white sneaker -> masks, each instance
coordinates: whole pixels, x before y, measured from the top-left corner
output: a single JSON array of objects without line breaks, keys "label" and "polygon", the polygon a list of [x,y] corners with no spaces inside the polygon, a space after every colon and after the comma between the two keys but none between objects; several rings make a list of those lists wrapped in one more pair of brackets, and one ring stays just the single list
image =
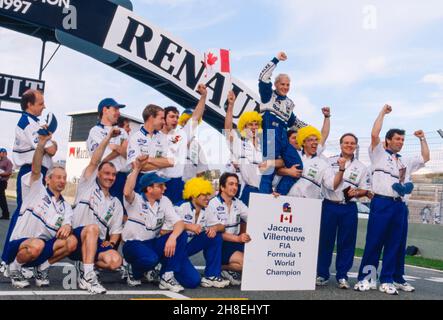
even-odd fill
[{"label": "white sneaker", "polygon": [[344,279],[339,279],[338,282],[338,286],[340,289],[344,289],[345,290],[350,289],[350,287],[349,283],[346,279],[342,278]]},{"label": "white sneaker", "polygon": [[127,278],[126,278],[128,286],[132,287],[136,287],[141,286],[142,283],[141,280],[136,280],[133,275],[132,270],[132,266],[129,264],[127,264],[126,268],[125,268],[127,272]]},{"label": "white sneaker", "polygon": [[359,281],[355,284],[354,289],[356,291],[362,292],[369,291],[371,290],[371,286],[368,280],[361,280],[363,281]]},{"label": "white sneaker", "polygon": [[398,295],[398,292],[394,284],[390,283],[382,283],[379,287],[379,291],[385,293],[389,295]]},{"label": "white sneaker", "polygon": [[201,286],[207,288],[212,288],[210,287],[219,288],[224,288],[230,285],[230,281],[226,279],[220,278],[222,277],[218,277],[212,276],[214,277],[203,277],[201,280]]},{"label": "white sneaker", "polygon": [[152,283],[158,284],[160,281],[160,274],[159,270],[155,269],[153,270],[151,270],[145,273],[144,276],[147,282]]},{"label": "white sneaker", "polygon": [[128,276],[128,268],[129,264],[123,259],[123,263],[121,267],[119,269],[121,276],[121,280],[125,280]]},{"label": "white sneaker", "polygon": [[11,283],[14,288],[22,289],[30,286],[30,283],[25,277],[21,271],[22,270],[17,270],[13,271],[9,271],[9,276],[11,280]]},{"label": "white sneaker", "polygon": [[178,282],[173,275],[169,280],[165,280],[162,276],[160,279],[160,281],[159,288],[162,290],[169,290],[173,292],[178,293],[184,290],[184,289]]},{"label": "white sneaker", "polygon": [[[2,272],[4,277],[7,278],[11,277],[10,276],[9,265],[6,265],[6,262],[4,266],[4,271]],[[3,266],[2,267],[3,269]]]},{"label": "white sneaker", "polygon": [[92,294],[106,294],[106,290],[99,282],[95,272],[94,271],[90,271],[89,273],[81,277],[79,282],[78,284],[80,289],[85,290]]},{"label": "white sneaker", "polygon": [[405,292],[414,292],[415,290],[415,289],[412,285],[407,282],[403,283],[404,284],[396,283],[394,281],[394,285],[396,289],[401,290]]},{"label": "white sneaker", "polygon": [[22,268],[22,273],[27,280],[28,278],[28,280],[33,278],[34,276],[34,272],[33,268]]},{"label": "white sneaker", "polygon": [[3,260],[0,265],[0,273],[4,274],[6,272],[7,268],[7,265]]},{"label": "white sneaker", "polygon": [[240,286],[241,284],[242,279],[241,278],[241,274],[237,272],[227,270],[223,270],[221,273],[222,278],[229,280],[230,284],[234,286]]},{"label": "white sneaker", "polygon": [[34,267],[33,274],[34,272],[35,283],[37,287],[47,287],[50,285],[49,276],[49,268],[45,269],[46,270],[41,270],[37,267]]},{"label": "white sneaker", "polygon": [[319,276],[319,277],[316,278],[316,286],[326,286],[328,283],[330,281],[324,278]]},{"label": "white sneaker", "polygon": [[377,281],[374,281],[370,280],[369,282],[370,290],[377,290]]}]

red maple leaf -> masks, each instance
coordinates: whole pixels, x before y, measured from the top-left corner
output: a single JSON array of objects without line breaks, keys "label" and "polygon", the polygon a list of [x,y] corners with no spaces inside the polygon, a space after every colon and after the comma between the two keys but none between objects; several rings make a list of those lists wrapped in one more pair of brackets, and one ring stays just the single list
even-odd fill
[{"label": "red maple leaf", "polygon": [[217,62],[218,58],[219,57],[214,56],[213,53],[209,53],[207,56],[207,65],[212,66]]}]

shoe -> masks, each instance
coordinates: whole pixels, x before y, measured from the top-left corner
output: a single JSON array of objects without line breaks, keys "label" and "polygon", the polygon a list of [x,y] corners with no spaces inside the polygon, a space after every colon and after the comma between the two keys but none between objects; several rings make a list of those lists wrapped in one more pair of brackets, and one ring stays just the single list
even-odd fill
[{"label": "shoe", "polygon": [[144,276],[147,282],[152,283],[156,283],[157,285],[160,281],[160,274],[159,270],[155,269],[153,270],[151,270],[145,273]]},{"label": "shoe", "polygon": [[326,286],[328,284],[329,280],[319,276],[319,277],[316,278],[316,286]]},{"label": "shoe", "polygon": [[128,276],[128,264],[125,259],[124,261],[123,259],[123,263],[122,265],[119,269],[121,276],[121,280],[125,280]]},{"label": "shoe", "polygon": [[79,288],[83,290],[87,290],[89,293],[94,294],[104,294],[106,293],[106,289],[101,285],[94,271],[90,271],[89,273],[81,277],[79,283]]},{"label": "shoe", "polygon": [[9,275],[11,280],[11,283],[14,288],[22,289],[30,286],[30,282],[25,277],[21,271],[22,270],[17,270],[13,271],[9,271]]},{"label": "shoe", "polygon": [[4,275],[5,277],[9,277],[9,275],[6,275],[6,274],[8,270],[8,266],[3,260],[0,265],[0,273]]},{"label": "shoe", "polygon": [[220,278],[222,277],[218,277],[212,276],[214,277],[203,277],[201,280],[201,286],[207,288],[212,288],[210,287],[219,288],[224,288],[230,285],[230,281],[226,279]]},{"label": "shoe", "polygon": [[237,272],[227,270],[223,270],[221,273],[222,278],[230,281],[230,284],[234,286],[238,286],[241,285],[241,274]]},{"label": "shoe", "polygon": [[128,286],[132,287],[136,287],[141,286],[142,283],[141,280],[138,280],[134,278],[132,270],[132,266],[129,264],[127,264],[125,269],[126,269],[127,274],[127,278],[126,278]]},{"label": "shoe", "polygon": [[349,282],[345,279],[339,279],[338,282],[338,287],[341,289],[346,289],[344,290],[350,289],[350,287]]},{"label": "shoe", "polygon": [[74,265],[76,270],[77,278],[77,282],[80,282],[80,280],[83,276],[84,278],[84,271],[82,262],[78,261],[75,261]]},{"label": "shoe", "polygon": [[33,278],[34,276],[34,272],[33,268],[22,268],[22,273],[27,280],[28,278],[28,280]]},{"label": "shoe", "polygon": [[50,285],[49,276],[49,268],[45,269],[46,270],[41,270],[37,267],[34,267],[33,271],[36,285],[38,287],[47,287]]},{"label": "shoe", "polygon": [[362,280],[355,284],[354,289],[356,291],[363,292],[372,290],[371,289],[371,285],[369,281],[367,280]]},{"label": "shoe", "polygon": [[162,290],[169,290],[173,292],[178,293],[184,290],[184,289],[178,282],[173,275],[169,280],[167,280],[162,277],[161,276],[160,281],[159,288]]},{"label": "shoe", "polygon": [[394,285],[397,290],[401,290],[405,292],[414,292],[415,290],[415,289],[412,285],[407,282],[402,283],[402,284],[394,282]]},{"label": "shoe", "polygon": [[382,283],[379,287],[379,291],[385,293],[389,295],[398,295],[398,292],[394,284],[390,283]]}]

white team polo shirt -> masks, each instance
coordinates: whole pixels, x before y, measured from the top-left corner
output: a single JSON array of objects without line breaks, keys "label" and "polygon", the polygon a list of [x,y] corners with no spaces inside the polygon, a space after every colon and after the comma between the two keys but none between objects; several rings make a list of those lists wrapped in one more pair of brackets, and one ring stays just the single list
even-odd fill
[{"label": "white team polo shirt", "polygon": [[263,157],[261,148],[260,144],[260,140],[257,140],[257,147],[254,146],[252,140],[244,138],[240,138],[236,132],[232,134],[233,138],[232,146],[232,152],[235,159],[238,159],[238,162],[242,179],[246,184],[257,188],[260,186],[261,176],[262,176],[259,169],[259,164],[263,162]]},{"label": "white team polo shirt", "polygon": [[74,229],[80,227],[95,224],[99,226],[100,232],[99,238],[103,240],[105,239],[109,230],[109,235],[121,234],[123,227],[123,208],[121,203],[117,197],[110,196],[106,196],[98,182],[97,175],[98,170],[97,169],[89,179],[85,179],[83,174],[78,185],[74,209],[73,222]]},{"label": "white team polo shirt", "polygon": [[[87,141],[87,147],[89,154],[91,157],[94,152],[113,127],[111,126],[104,126],[103,124],[99,123],[91,129]],[[128,172],[126,167],[127,162],[126,158],[119,156],[111,161],[116,167],[117,172]],[[128,140],[128,136],[125,130],[120,128],[120,135],[111,139],[109,144],[120,145],[125,141]],[[103,158],[107,157],[112,151],[108,145],[105,150]]]},{"label": "white team polo shirt", "polygon": [[136,194],[134,200],[131,204],[125,198],[124,202],[128,215],[128,219],[124,227],[122,235],[124,241],[145,241],[158,238],[161,230],[173,230],[174,225],[181,220],[177,214],[172,203],[168,198],[164,196],[152,206],[151,205],[144,195]]},{"label": "white team polo shirt", "polygon": [[[37,117],[25,112],[22,115],[19,121],[15,130],[15,139],[13,149],[13,153],[12,157],[14,164],[18,167],[28,164],[32,164],[33,155],[38,143],[39,139],[38,131],[42,128]],[[44,154],[42,165],[48,169],[52,167],[52,158],[48,154]],[[53,146],[52,141],[48,141],[44,147],[47,148]]]},{"label": "white team polo shirt", "polygon": [[167,135],[160,131],[160,135],[162,135],[162,139],[167,143],[167,157],[173,159],[175,163],[173,167],[163,169],[159,170],[159,175],[168,178],[181,178],[183,175],[185,167],[187,152],[188,136],[184,129],[178,129],[174,130],[171,130]]},{"label": "white team polo shirt", "polygon": [[299,180],[295,183],[287,195],[302,198],[321,199],[321,186],[327,171],[330,167],[330,166],[326,159],[320,156],[308,157],[306,154],[302,155],[303,165],[303,171],[302,175]]},{"label": "white team polo shirt", "polygon": [[398,193],[392,189],[392,185],[400,182],[401,171],[404,171],[404,182],[408,182],[411,178],[411,174],[424,166],[424,160],[421,156],[404,158],[399,155],[395,155],[384,148],[382,143],[380,142],[373,151],[370,145],[369,150],[369,155],[372,166],[372,193],[390,197],[399,197]]},{"label": "white team polo shirt", "polygon": [[[152,158],[167,157],[168,153],[167,142],[164,135],[158,131],[154,131],[152,137],[146,130],[142,125],[140,129],[133,134],[132,134],[129,140],[128,147],[127,162],[130,166],[140,155],[147,155]],[[156,172],[159,170],[154,170],[147,172],[141,172],[144,173]]]},{"label": "white team polo shirt", "polygon": [[32,173],[28,173],[22,177],[23,202],[18,220],[11,237],[11,241],[26,238],[38,238],[44,240],[49,240],[55,237],[58,230],[61,226],[68,225],[72,225],[72,219],[73,213],[70,205],[61,196],[57,201],[52,192],[43,186],[42,181],[42,176],[31,184],[30,179]]},{"label": "white team polo shirt", "polygon": [[[355,158],[351,161],[346,161],[345,170],[342,182],[335,191],[333,187],[335,175],[339,172],[339,166],[337,161],[340,157],[340,155],[328,158],[329,165],[332,170],[327,170],[322,187],[322,193],[325,199],[337,202],[345,202],[345,197],[343,191],[348,187],[371,191],[371,178],[369,169],[361,162]],[[354,197],[351,202],[358,202]]]},{"label": "white team polo shirt", "polygon": [[[196,219],[196,210],[194,206],[191,201],[188,201],[179,206],[175,207],[177,213],[181,218],[185,224],[194,224],[201,225],[203,229],[214,226],[221,223],[215,215],[208,215],[205,209],[202,209],[199,214],[198,219]],[[196,235],[192,232],[188,231],[188,235],[192,237],[192,236]]]},{"label": "white team polo shirt", "polygon": [[207,219],[212,221],[218,219],[220,223],[225,226],[225,232],[236,235],[240,235],[240,227],[241,221],[247,222],[248,212],[248,207],[240,200],[235,198],[232,202],[231,208],[230,209],[220,195],[211,200],[206,210],[208,215]]}]

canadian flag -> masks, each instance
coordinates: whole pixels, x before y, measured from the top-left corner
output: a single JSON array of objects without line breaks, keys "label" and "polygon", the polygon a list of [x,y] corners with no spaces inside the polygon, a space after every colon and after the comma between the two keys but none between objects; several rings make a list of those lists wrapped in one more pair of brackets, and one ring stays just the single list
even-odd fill
[{"label": "canadian flag", "polygon": [[205,64],[206,70],[214,74],[218,72],[223,73],[231,73],[230,64],[230,51],[225,49],[215,49],[213,50],[209,50],[204,54]]},{"label": "canadian flag", "polygon": [[290,223],[291,225],[292,221],[292,214],[281,214],[280,222],[283,223]]}]

